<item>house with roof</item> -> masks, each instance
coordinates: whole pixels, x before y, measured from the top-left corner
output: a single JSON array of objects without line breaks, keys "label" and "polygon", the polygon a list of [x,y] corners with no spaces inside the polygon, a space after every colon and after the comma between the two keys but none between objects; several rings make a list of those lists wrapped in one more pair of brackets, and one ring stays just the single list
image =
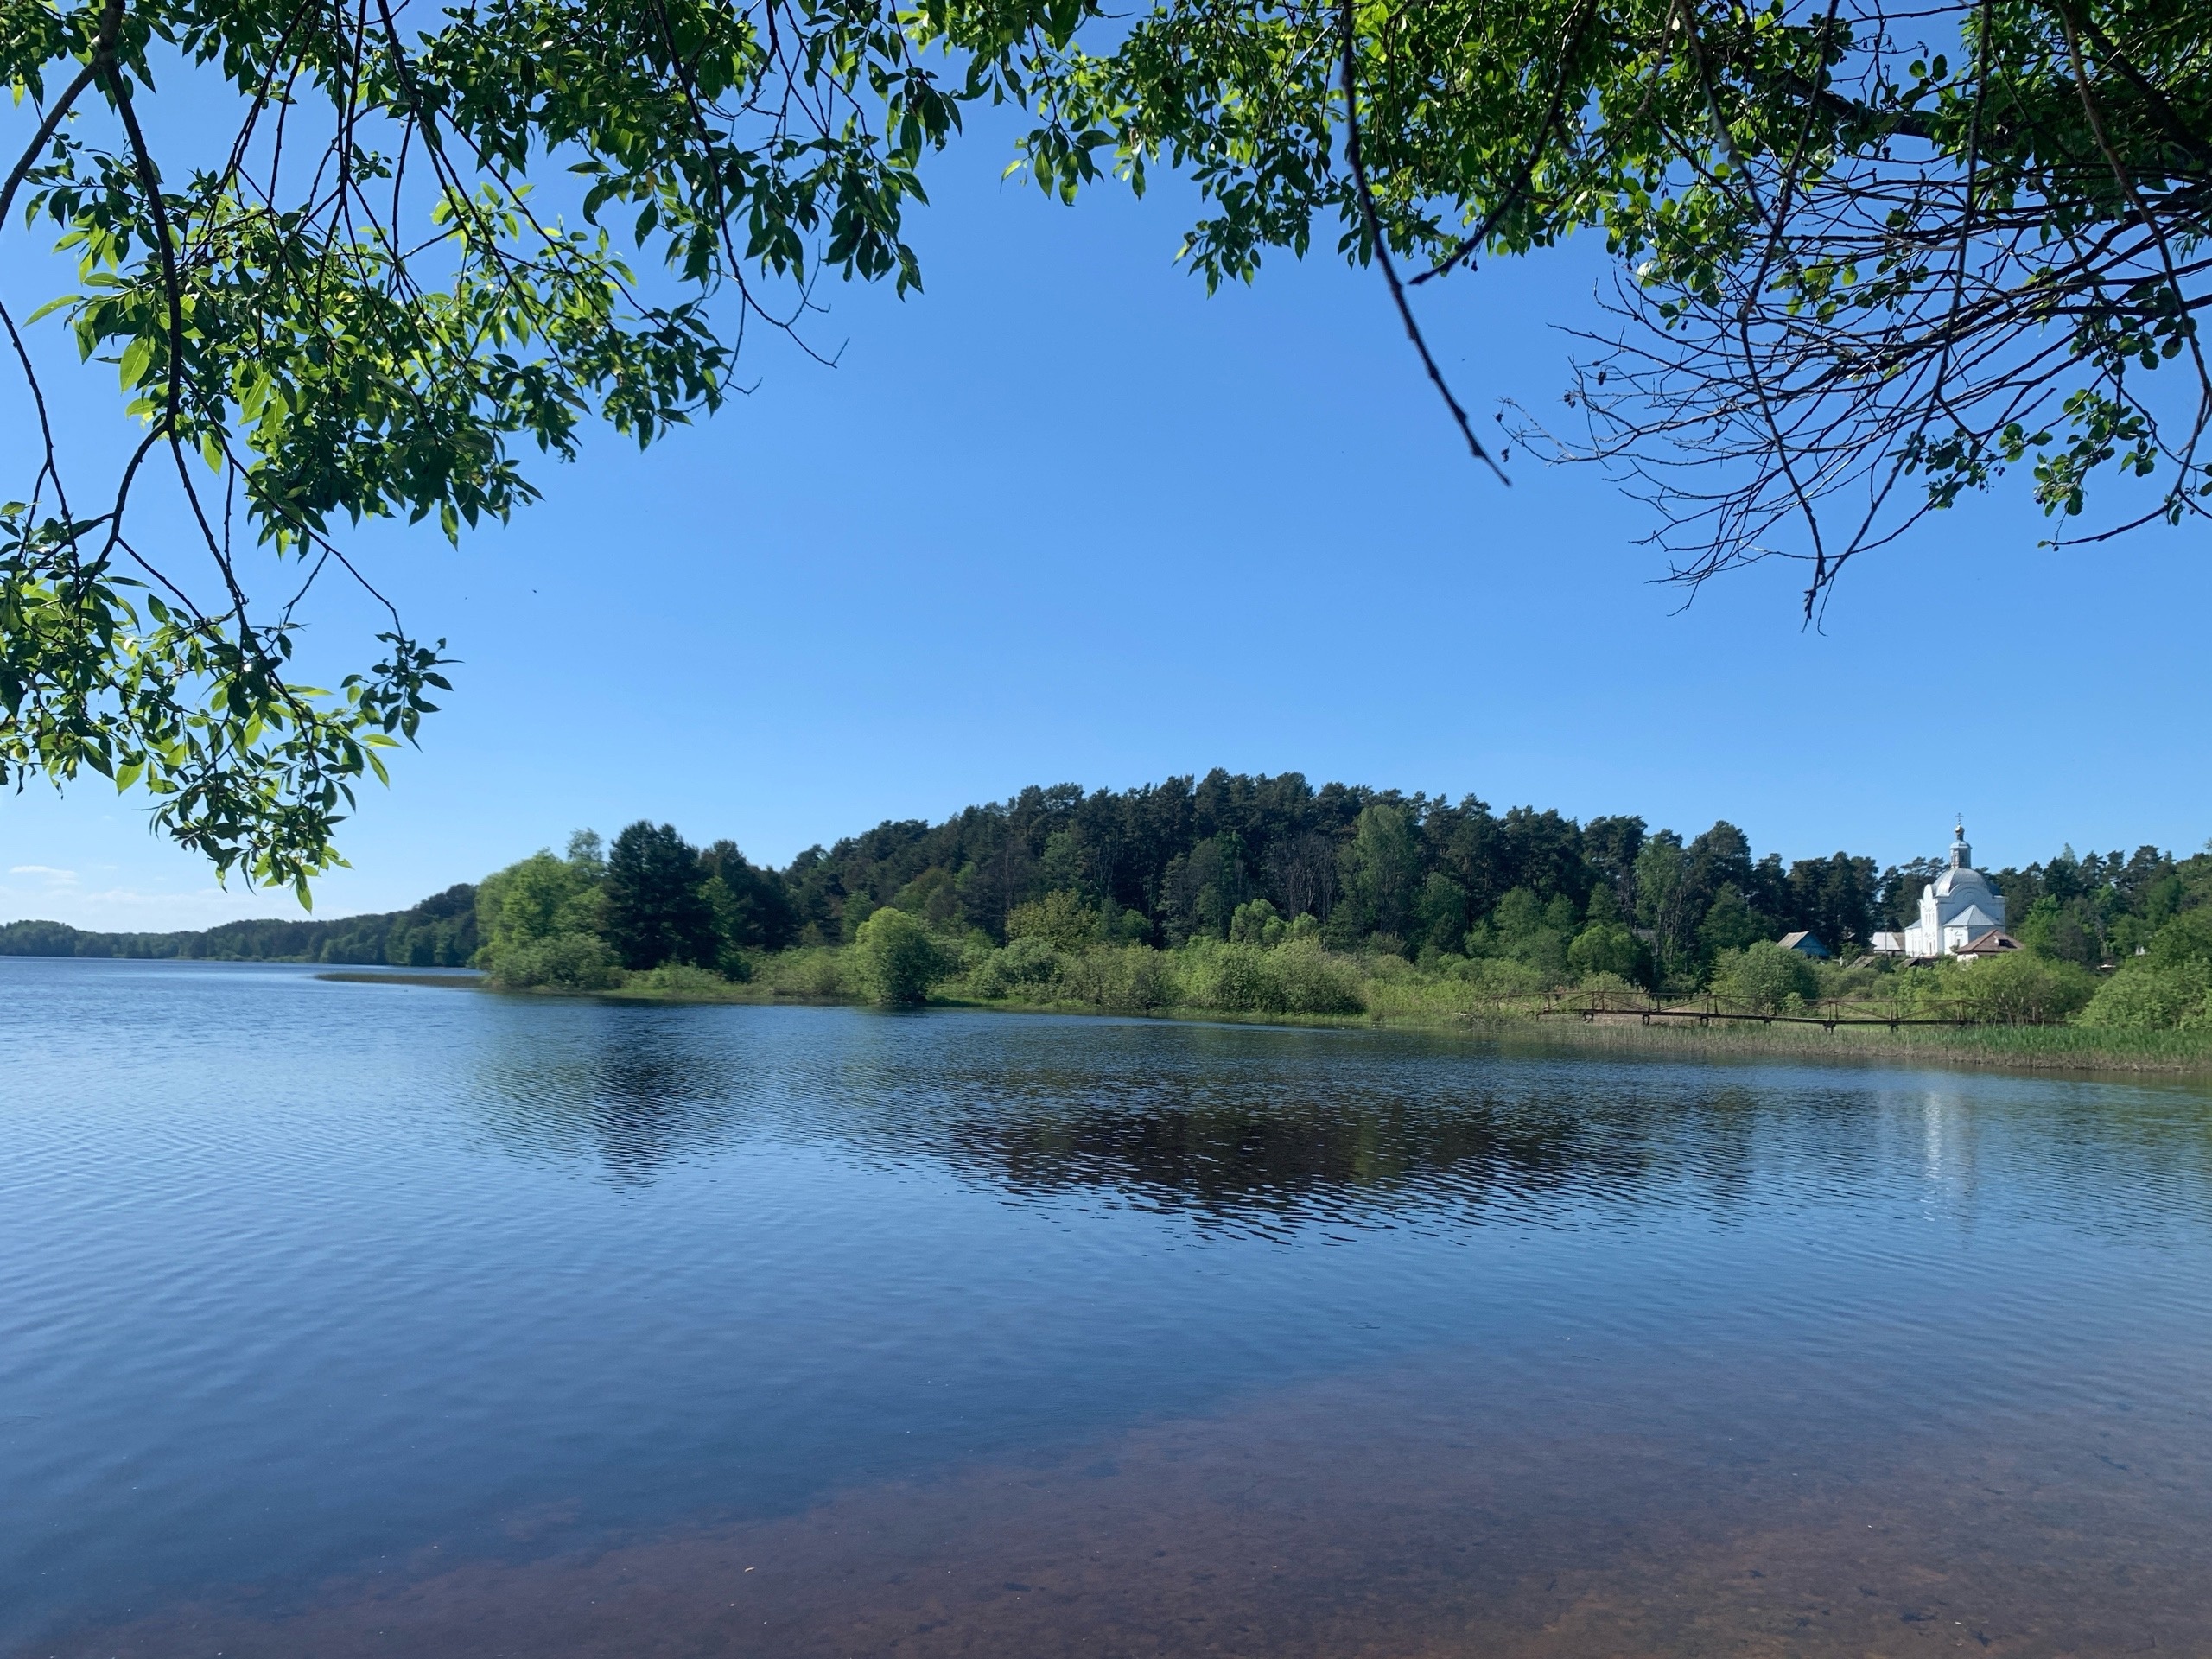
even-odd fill
[{"label": "house with roof", "polygon": [[1786,934],[1778,942],[1781,947],[1817,959],[1827,959],[1831,954],[1816,936],[1808,931],[1799,931]]},{"label": "house with roof", "polygon": [[[1967,961],[2019,947],[2003,931],[2006,901],[1971,864],[1971,848],[1965,839],[1962,821],[1955,829],[1948,868],[1923,888],[1916,921],[1906,929],[1902,939],[1903,955],[1929,961],[1946,955]],[[1878,935],[1877,948],[1884,942]]]}]

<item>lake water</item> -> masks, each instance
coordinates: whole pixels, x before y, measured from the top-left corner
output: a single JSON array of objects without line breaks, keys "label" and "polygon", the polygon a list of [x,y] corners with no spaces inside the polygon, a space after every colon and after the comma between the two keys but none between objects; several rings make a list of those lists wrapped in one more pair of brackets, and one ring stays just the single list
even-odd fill
[{"label": "lake water", "polygon": [[26,1656],[992,1656],[2212,1653],[2212,1095],[2189,1085],[1509,1051],[1460,1037],[847,1009],[623,1007],[324,980],[284,968],[0,959],[0,1651]]}]

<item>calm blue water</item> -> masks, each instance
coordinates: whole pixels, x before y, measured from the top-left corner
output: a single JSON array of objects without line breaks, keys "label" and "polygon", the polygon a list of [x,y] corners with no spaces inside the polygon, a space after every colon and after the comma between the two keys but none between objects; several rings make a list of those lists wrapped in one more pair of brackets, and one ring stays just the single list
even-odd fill
[{"label": "calm blue water", "polygon": [[15,1654],[1589,1652],[1794,1651],[2212,1649],[2212,1095],[2183,1085],[1505,1052],[1470,1040],[1394,1033],[810,1008],[637,1007],[325,981],[283,968],[0,959],[0,1650]]}]

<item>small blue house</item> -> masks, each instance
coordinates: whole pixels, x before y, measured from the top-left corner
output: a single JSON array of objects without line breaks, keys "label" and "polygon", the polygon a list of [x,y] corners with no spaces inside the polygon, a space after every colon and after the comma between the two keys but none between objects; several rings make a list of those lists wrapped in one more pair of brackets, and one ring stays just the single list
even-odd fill
[{"label": "small blue house", "polygon": [[1778,942],[1783,948],[1798,952],[1809,957],[1826,959],[1832,954],[1814,934],[1807,931],[1800,931],[1787,934]]}]

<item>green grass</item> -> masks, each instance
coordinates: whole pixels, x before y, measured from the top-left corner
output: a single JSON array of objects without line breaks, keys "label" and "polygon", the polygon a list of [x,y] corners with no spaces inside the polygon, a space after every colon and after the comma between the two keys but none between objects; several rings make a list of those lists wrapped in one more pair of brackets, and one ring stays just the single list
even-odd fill
[{"label": "green grass", "polygon": [[[1409,982],[1370,988],[1395,994],[1375,997],[1366,1014],[1338,1015],[1246,1012],[1179,1006],[1141,1011],[1143,1017],[1186,1021],[1467,1031],[1511,1042],[1581,1050],[1594,1048],[1693,1056],[1718,1055],[1968,1065],[2017,1069],[2177,1075],[2212,1074],[2212,1032],[2116,1032],[2071,1026],[1930,1027],[1772,1026],[1736,1022],[1704,1027],[1677,1021],[1642,1022],[1626,1017],[1587,1024],[1578,1017],[1496,1012],[1496,1004],[1447,994],[1449,988]],[[850,1001],[832,995],[754,983],[695,989],[633,985],[611,995],[628,1000],[755,1003]],[[999,1012],[1098,1015],[1120,1012],[1081,1001],[995,1000],[946,995],[931,998],[930,1006]]]},{"label": "green grass", "polygon": [[1688,1022],[1656,1021],[1649,1027],[1626,1017],[1590,1024],[1572,1016],[1554,1019],[1513,1018],[1477,1020],[1473,1028],[1503,1037],[1564,1047],[1626,1050],[1666,1054],[1796,1058],[1976,1065],[2022,1070],[2171,1075],[2212,1074],[2212,1032],[2115,1031],[2071,1026],[1988,1026],[1951,1027],[1840,1027],[1832,1032],[1811,1026],[1764,1026],[1738,1022],[1702,1027]]},{"label": "green grass", "polygon": [[[1499,998],[1461,979],[1416,973],[1392,963],[1358,973],[1357,993],[1364,1012],[1302,1014],[1195,1005],[1182,1000],[1195,986],[1171,979],[1160,1007],[1114,1007],[1097,1001],[980,997],[959,978],[944,984],[930,1006],[1008,1012],[1130,1015],[1192,1021],[1339,1027],[1361,1025],[1467,1032],[1517,1046],[1642,1052],[1664,1056],[1815,1058],[1862,1063],[1906,1063],[2113,1074],[2212,1075],[2212,1031],[2123,1031],[2067,1025],[1890,1027],[1874,1023],[1825,1029],[1815,1025],[1656,1020],[1647,1026],[1631,1015],[1607,1016],[1592,1024],[1570,1014],[1539,1017],[1541,997]],[[625,1001],[724,1004],[834,1003],[855,1001],[846,951],[818,948],[765,958],[752,980],[736,983],[701,969],[672,966],[627,976],[623,985],[588,994]]]}]

